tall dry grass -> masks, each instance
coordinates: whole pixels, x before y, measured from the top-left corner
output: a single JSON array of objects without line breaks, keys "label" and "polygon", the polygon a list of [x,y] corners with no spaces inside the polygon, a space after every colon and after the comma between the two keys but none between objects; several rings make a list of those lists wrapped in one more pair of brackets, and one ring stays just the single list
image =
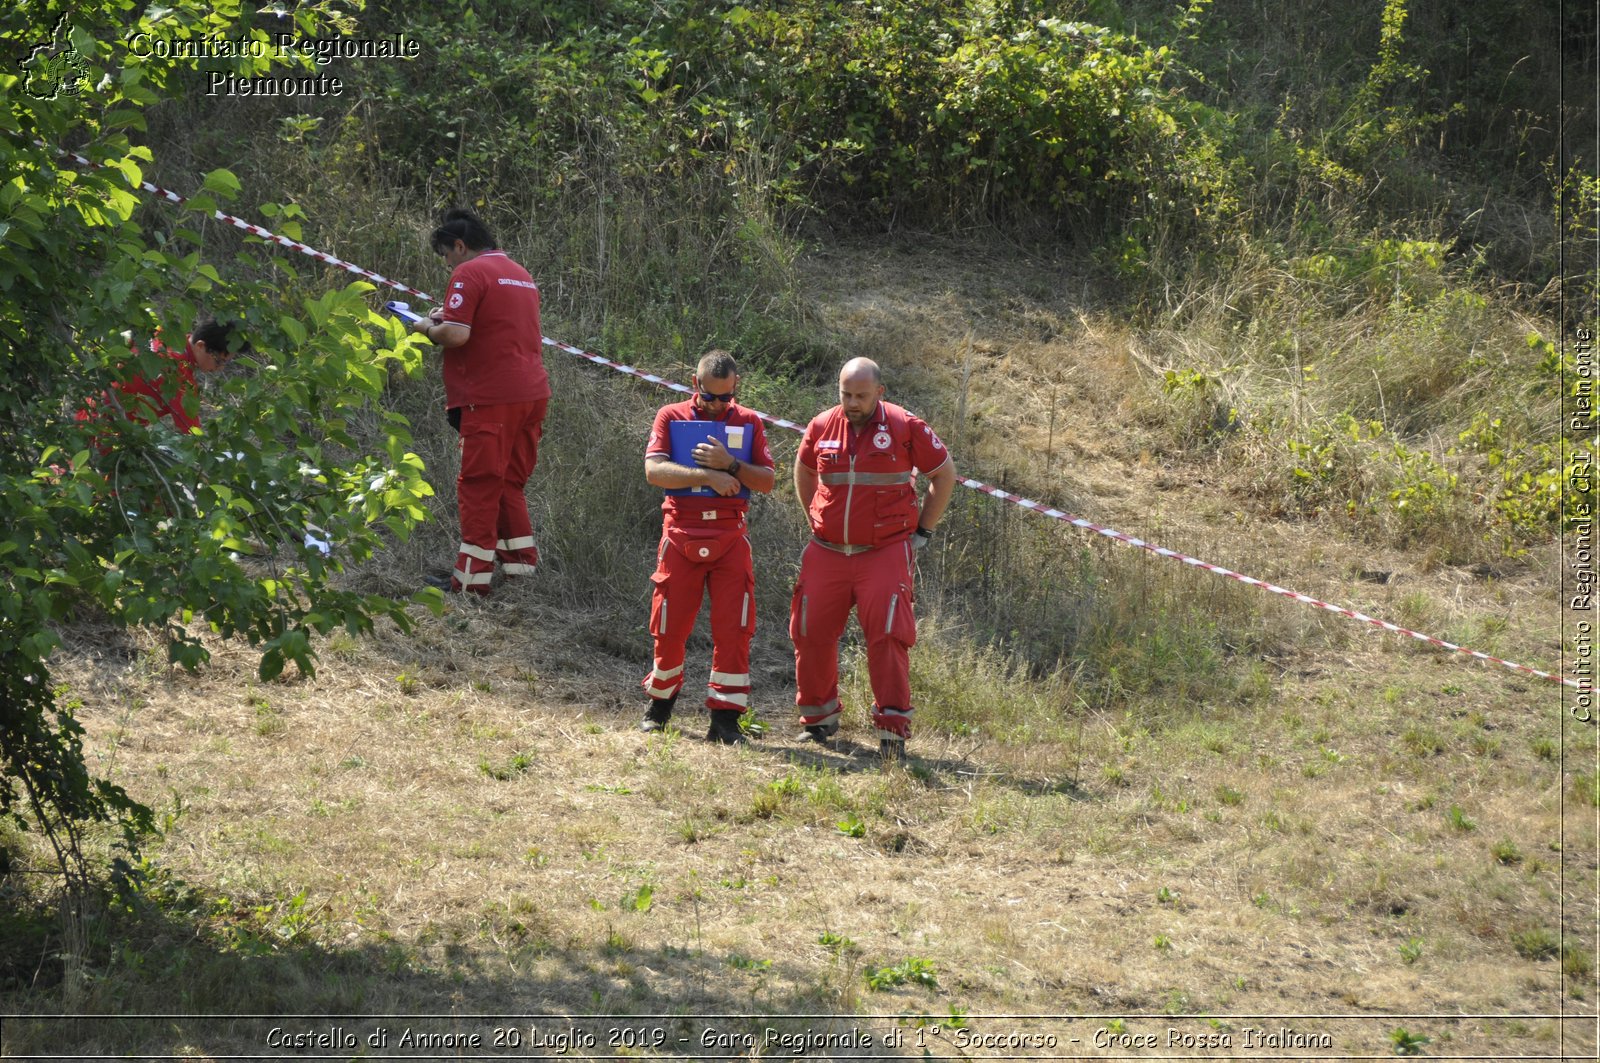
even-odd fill
[{"label": "tall dry grass", "polygon": [[1559,511],[1534,502],[1520,485],[1521,474],[1558,479],[1561,376],[1540,342],[1556,326],[1531,317],[1522,305],[1476,286],[1471,263],[1450,259],[1440,239],[1346,231],[1342,241],[1274,257],[1246,251],[1228,268],[1173,292],[1148,323],[1128,336],[1140,348],[1145,369],[1140,406],[1165,451],[1182,460],[1207,457],[1230,470],[1231,488],[1262,516],[1315,519],[1390,546],[1426,547],[1440,564],[1501,566],[1554,538]]}]

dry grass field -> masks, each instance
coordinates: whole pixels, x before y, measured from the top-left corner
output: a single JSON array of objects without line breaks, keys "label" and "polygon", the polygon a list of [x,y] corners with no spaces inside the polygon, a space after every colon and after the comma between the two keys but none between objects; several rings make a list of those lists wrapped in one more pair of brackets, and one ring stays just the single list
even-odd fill
[{"label": "dry grass field", "polygon": [[[79,924],[12,928],[17,958],[4,960],[2,1054],[9,1057],[314,1058],[656,1058],[1369,1058],[1414,1051],[1439,1059],[1596,1057],[1596,731],[1569,720],[1561,687],[1354,623],[1065,527],[1053,531],[1064,567],[1088,555],[1129,628],[1178,647],[1150,690],[1135,671],[1157,657],[1128,648],[1127,667],[1087,685],[1072,666],[1027,668],[978,638],[952,587],[970,578],[954,531],[925,569],[913,680],[923,704],[906,768],[877,764],[859,644],[846,639],[849,721],[833,749],[796,742],[783,600],[765,585],[755,668],[758,735],[742,749],[703,743],[704,716],[681,710],[682,734],[636,732],[647,647],[644,567],[633,611],[587,611],[566,576],[420,615],[416,632],[326,642],[316,676],[259,683],[249,647],[221,643],[198,675],[169,670],[156,642],[83,623],[70,632],[57,675],[81,703],[94,766],[158,811],[145,881],[124,909],[94,913]],[[1300,521],[1257,504],[1261,471],[1203,449],[1175,450],[1154,424],[1162,356],[1085,300],[1067,269],[929,248],[816,251],[798,265],[821,322],[887,367],[891,392],[940,427],[965,473],[1163,545],[1521,663],[1558,669],[1562,638],[1557,545],[1474,568],[1328,520]],[[1180,627],[1211,621],[1229,630],[1260,628],[1260,650],[1213,662],[1190,689]],[[572,538],[561,504],[535,476],[547,539]],[[594,367],[553,366],[568,387],[603,392]],[[692,705],[709,656],[697,634],[683,703]],[[648,504],[627,517],[646,538],[658,515]],[[393,570],[356,576],[398,590],[407,575]],[[793,505],[786,472],[768,512]],[[548,441],[554,472],[572,436]],[[768,556],[774,586],[793,562]]]}]

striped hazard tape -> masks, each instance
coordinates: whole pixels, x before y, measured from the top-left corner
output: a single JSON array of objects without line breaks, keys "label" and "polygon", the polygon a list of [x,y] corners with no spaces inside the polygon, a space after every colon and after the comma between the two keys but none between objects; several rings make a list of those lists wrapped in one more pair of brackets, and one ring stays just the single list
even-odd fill
[{"label": "striped hazard tape", "polygon": [[[687,395],[696,394],[693,389],[653,374],[588,351],[554,340],[548,337],[543,337],[544,344],[621,373],[633,376],[638,379]],[[768,424],[800,433],[804,432],[805,426],[790,420],[776,417],[758,410],[750,411]]]},{"label": "striped hazard tape", "polygon": [[[211,216],[246,232],[288,248],[388,287],[432,302],[433,298],[426,293],[331,255],[307,244],[276,233],[238,217],[216,209]],[[142,179],[139,187],[176,204],[186,204],[189,198]],[[106,167],[74,152],[62,152],[82,166],[101,169]]]},{"label": "striped hazard tape", "polygon": [[1591,687],[1578,681],[1503,659],[1373,617],[1356,610],[1334,604],[1202,560],[1143,540],[975,480],[963,479],[963,485],[1012,503],[1020,507],[1098,534],[1162,557],[1167,558],[1372,626],[1421,641],[1430,645],[1572,687],[1581,691],[1590,691]]},{"label": "striped hazard tape", "polygon": [[[1491,655],[1300,593],[1152,543],[971,478],[958,480],[964,486],[1044,516],[1134,547],[1364,624],[1426,643],[1433,646],[1592,694],[1592,685]],[[433,302],[429,294],[218,209],[212,216],[242,230],[400,292]],[[684,394],[693,394],[693,389],[654,374],[544,336],[543,344],[646,382]],[[178,205],[188,202],[186,197],[144,180],[139,187]],[[752,411],[766,423],[795,432],[804,432],[804,425],[758,411]],[[82,166],[105,168],[79,154],[63,152]]]}]

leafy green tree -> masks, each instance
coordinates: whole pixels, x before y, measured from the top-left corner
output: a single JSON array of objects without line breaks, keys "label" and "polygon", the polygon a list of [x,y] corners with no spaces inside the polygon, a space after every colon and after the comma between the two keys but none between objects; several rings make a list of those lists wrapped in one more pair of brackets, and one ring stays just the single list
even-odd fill
[{"label": "leafy green tree", "polygon": [[[1179,121],[1184,103],[1164,82],[1172,51],[1092,23],[1069,20],[1076,5],[1046,2],[929,4],[924,0],[896,0],[855,8],[828,0],[798,0],[753,11],[738,5],[718,17],[661,23],[668,53],[691,57],[684,67],[704,66],[703,83],[722,86],[742,104],[749,122],[775,143],[784,143],[826,207],[855,206],[915,218],[1052,218],[1074,230],[1113,233],[1140,213],[1153,189],[1183,195],[1182,164],[1198,149],[1197,132]],[[706,41],[719,41],[715,53],[696,60]]]},{"label": "leafy green tree", "polygon": [[[304,674],[313,670],[312,638],[337,628],[363,633],[383,616],[408,627],[404,603],[342,587],[340,572],[423,519],[427,486],[404,419],[382,410],[390,370],[416,369],[420,354],[400,328],[372,311],[366,283],[315,296],[280,259],[269,274],[249,245],[208,263],[202,223],[239,185],[226,169],[207,174],[203,190],[184,208],[144,206],[138,184],[152,153],[135,143],[146,109],[177,93],[196,63],[168,58],[180,42],[261,41],[242,55],[205,60],[242,77],[279,73],[310,61],[298,52],[279,57],[268,32],[328,37],[343,30],[331,1],[297,5],[292,16],[264,15],[237,4],[179,0],[140,11],[128,0],[76,1],[69,6],[22,4],[0,14],[6,40],[32,44],[23,64],[0,72],[0,332],[8,352],[0,370],[0,608],[0,817],[47,834],[70,884],[81,887],[88,873],[80,831],[94,822],[118,824],[131,844],[150,812],[114,783],[93,778],[84,762],[81,727],[50,677],[60,624],[85,609],[163,632],[170,660],[192,670],[206,661],[205,633],[244,638],[261,651],[260,675],[272,680],[291,662]],[[172,367],[144,343],[156,330],[176,346],[202,307],[240,322],[254,349],[220,385],[218,407],[192,435],[118,417],[115,383],[136,374],[153,380]],[[337,545],[330,557],[303,541],[311,525]],[[75,166],[62,148],[89,156],[99,167]],[[81,418],[88,399],[110,414]],[[278,211],[280,229],[295,225],[289,208]]]}]

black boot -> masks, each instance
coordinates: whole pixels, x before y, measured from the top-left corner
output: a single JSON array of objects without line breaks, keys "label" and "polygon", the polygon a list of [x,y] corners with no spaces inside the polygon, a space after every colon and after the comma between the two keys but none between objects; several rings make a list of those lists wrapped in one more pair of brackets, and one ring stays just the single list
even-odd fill
[{"label": "black boot", "polygon": [[671,697],[664,699],[651,699],[651,703],[644,717],[639,726],[639,730],[647,733],[660,731],[665,729],[670,720],[677,695],[675,692]]},{"label": "black boot", "polygon": [[737,710],[711,710],[710,715],[710,726],[706,736],[706,741],[724,744],[744,744],[747,740],[740,727],[740,718],[742,714]]},{"label": "black boot", "polygon": [[826,744],[837,734],[839,727],[838,718],[833,718],[821,724],[803,726],[799,736],[801,740],[814,742],[820,744]]},{"label": "black boot", "polygon": [[907,759],[906,746],[906,740],[898,738],[880,738],[880,744],[879,748],[880,758],[884,765],[904,765]]}]

